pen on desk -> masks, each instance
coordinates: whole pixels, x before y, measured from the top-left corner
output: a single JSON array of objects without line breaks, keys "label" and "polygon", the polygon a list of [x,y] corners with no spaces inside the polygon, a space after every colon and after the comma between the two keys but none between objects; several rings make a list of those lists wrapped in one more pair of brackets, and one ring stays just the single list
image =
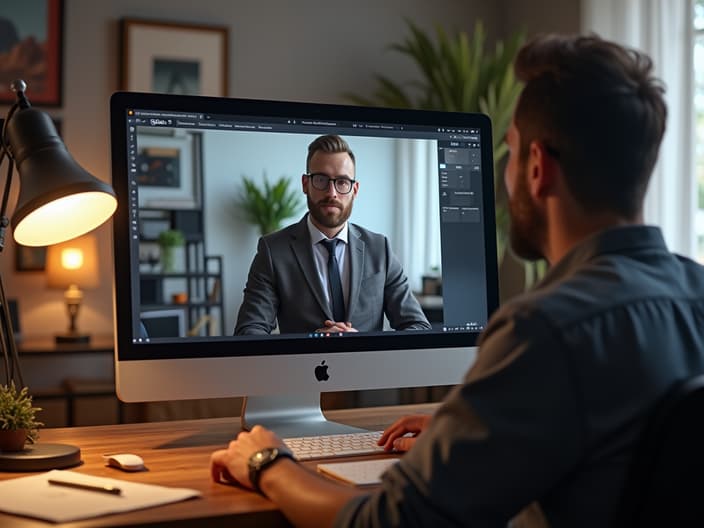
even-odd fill
[{"label": "pen on desk", "polygon": [[122,492],[121,488],[108,485],[95,485],[55,479],[48,479],[49,484],[54,485],[69,487],[73,488],[99,492],[116,495],[120,495]]}]

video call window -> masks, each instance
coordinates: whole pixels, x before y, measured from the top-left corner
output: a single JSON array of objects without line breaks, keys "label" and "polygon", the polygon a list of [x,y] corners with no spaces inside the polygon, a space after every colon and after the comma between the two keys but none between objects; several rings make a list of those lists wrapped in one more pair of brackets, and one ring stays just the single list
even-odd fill
[{"label": "video call window", "polygon": [[[322,133],[292,133],[222,130],[196,130],[136,126],[136,163],[132,166],[136,175],[141,242],[134,260],[139,260],[141,312],[171,302],[188,289],[192,300],[207,302],[216,293],[222,296],[222,313],[213,315],[201,335],[232,335],[259,235],[256,227],[248,222],[239,205],[244,177],[260,186],[286,178],[290,189],[300,193],[300,209],[284,225],[298,223],[307,211],[306,198],[301,189],[308,145]],[[344,134],[345,138],[355,155],[355,180],[360,184],[349,222],[386,236],[407,277],[412,290],[435,331],[480,330],[487,318],[484,285],[484,243],[479,211],[481,178],[478,145],[412,137],[387,137]],[[189,276],[146,280],[160,269],[156,259],[160,256],[159,233],[172,227],[174,215],[182,220],[192,216],[185,225],[187,237],[202,240],[200,248],[187,244],[175,250],[176,269],[181,270],[208,255],[219,259],[221,277],[207,282],[200,292],[189,291]],[[453,297],[453,291],[469,286],[477,295]]]}]

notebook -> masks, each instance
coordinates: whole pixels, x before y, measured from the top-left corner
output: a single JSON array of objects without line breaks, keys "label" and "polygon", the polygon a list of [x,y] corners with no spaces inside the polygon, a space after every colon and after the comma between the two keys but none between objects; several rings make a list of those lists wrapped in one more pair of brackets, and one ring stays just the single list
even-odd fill
[{"label": "notebook", "polygon": [[365,486],[379,484],[383,473],[390,467],[398,462],[399,458],[384,458],[380,459],[332,463],[322,463],[317,465],[318,472],[339,481],[356,486]]},{"label": "notebook", "polygon": [[[7,480],[0,482],[0,511],[55,522],[69,522],[114,513],[130,511],[179,501],[200,496],[200,492],[192,489],[167,487],[94,476],[66,470],[53,470],[47,473]],[[49,484],[49,479],[65,481],[81,485],[120,488],[120,494],[106,493]]]}]

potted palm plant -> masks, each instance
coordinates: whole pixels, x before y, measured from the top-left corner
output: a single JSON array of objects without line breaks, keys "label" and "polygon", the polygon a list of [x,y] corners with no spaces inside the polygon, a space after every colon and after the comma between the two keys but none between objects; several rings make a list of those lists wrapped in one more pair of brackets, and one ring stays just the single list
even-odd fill
[{"label": "potted palm plant", "polygon": [[[496,198],[497,244],[499,262],[504,257],[508,238],[508,211],[507,200],[502,182],[501,164],[507,153],[507,147],[504,141],[505,134],[510,124],[514,107],[522,88],[521,83],[516,80],[513,70],[513,60],[524,39],[523,35],[519,33],[505,41],[497,41],[493,50],[488,49],[483,24],[479,20],[475,25],[472,36],[462,31],[451,36],[440,27],[435,28],[435,39],[407,19],[409,34],[402,43],[390,44],[390,49],[406,56],[414,62],[421,75],[420,80],[398,82],[381,75],[376,75],[377,87],[372,96],[365,97],[354,94],[344,94],[350,101],[366,106],[379,106],[465,112],[483,112],[491,118],[492,124]],[[537,269],[532,265],[525,265],[527,285],[533,280]]]},{"label": "potted palm plant", "polygon": [[301,207],[300,195],[290,188],[290,179],[283,177],[271,185],[265,175],[262,187],[257,186],[254,182],[246,177],[243,178],[243,186],[237,201],[237,205],[244,214],[247,221],[258,227],[262,236],[281,229],[283,221],[296,215]]},{"label": "potted palm plant", "polygon": [[185,241],[183,234],[178,230],[171,229],[160,232],[157,240],[159,245],[161,254],[162,270],[165,272],[173,271],[174,267],[174,249],[184,245]]},{"label": "potted palm plant", "polygon": [[26,386],[18,392],[13,381],[8,385],[0,385],[0,452],[21,451],[28,440],[32,444],[38,437],[38,429],[44,424],[36,420],[36,413],[42,409],[33,406],[32,399]]}]

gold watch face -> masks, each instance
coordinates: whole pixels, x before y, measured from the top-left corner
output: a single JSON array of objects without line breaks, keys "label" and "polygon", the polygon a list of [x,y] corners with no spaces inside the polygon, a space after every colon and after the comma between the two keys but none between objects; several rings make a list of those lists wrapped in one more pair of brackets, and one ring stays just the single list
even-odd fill
[{"label": "gold watch face", "polygon": [[249,462],[251,466],[258,468],[275,458],[277,454],[277,450],[274,448],[266,448],[261,450],[254,453],[250,458]]}]

